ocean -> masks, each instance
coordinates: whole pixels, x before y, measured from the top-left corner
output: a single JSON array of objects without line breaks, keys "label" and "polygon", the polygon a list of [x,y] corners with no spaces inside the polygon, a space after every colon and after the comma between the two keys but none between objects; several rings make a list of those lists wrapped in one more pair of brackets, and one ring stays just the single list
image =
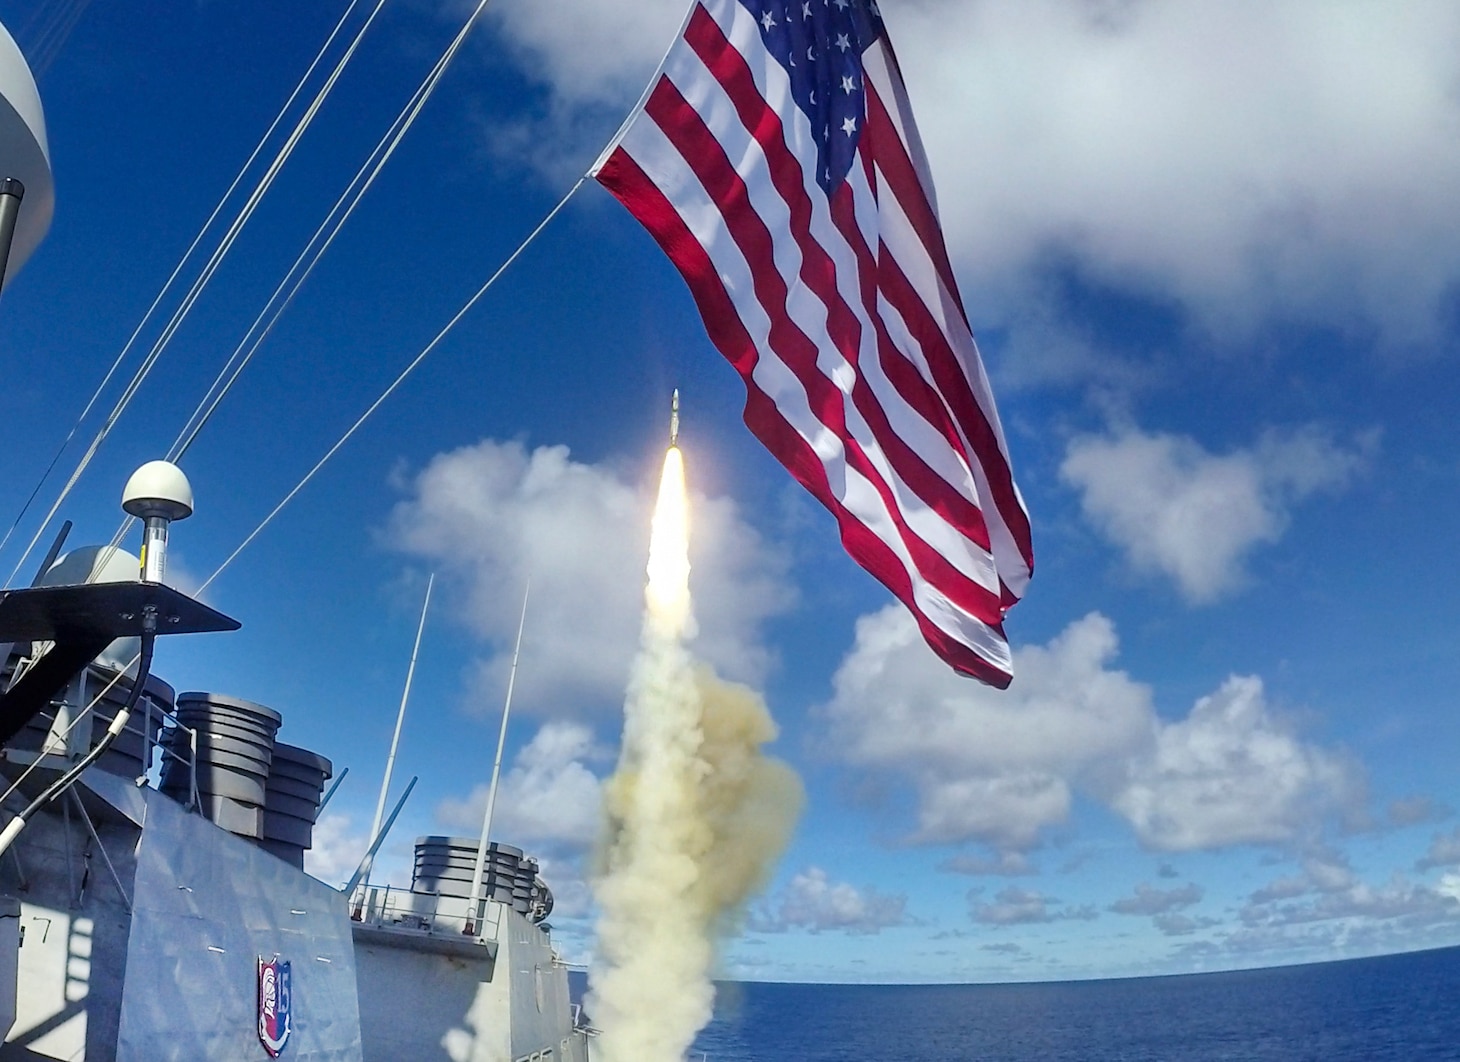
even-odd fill
[{"label": "ocean", "polygon": [[1441,1062],[1460,1059],[1460,947],[1392,956],[1250,971],[1113,980],[1001,985],[814,985],[758,983],[722,983],[714,1020],[699,1036],[691,1062],[705,1055],[709,1062],[1091,1062]]}]

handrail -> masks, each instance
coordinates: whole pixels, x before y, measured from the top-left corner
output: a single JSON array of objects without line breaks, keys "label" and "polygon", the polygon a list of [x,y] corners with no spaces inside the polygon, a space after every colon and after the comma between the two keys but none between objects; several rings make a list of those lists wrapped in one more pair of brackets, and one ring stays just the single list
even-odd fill
[{"label": "handrail", "polygon": [[[189,772],[189,799],[185,806],[190,811],[201,811],[202,803],[197,784],[198,730],[181,721],[175,712],[161,706],[153,695],[144,690],[141,697],[145,704],[140,727],[135,717],[127,720],[121,731],[142,738],[142,773],[138,779],[139,785],[144,782],[153,789],[149,775],[154,752],[161,752],[164,765],[168,758],[187,765]],[[182,754],[161,736],[170,728],[180,730],[188,735],[188,756]],[[53,710],[42,709],[35,718],[42,722],[55,723],[56,714]],[[47,742],[34,752],[37,758],[57,754],[47,752]],[[160,717],[155,732],[152,725],[154,709]]]},{"label": "handrail", "polygon": [[[441,936],[449,939],[466,936],[467,912],[453,914],[434,909],[435,905],[426,905],[429,909],[423,909],[422,900],[428,898],[440,901],[440,893],[420,893],[388,885],[371,885],[360,890],[353,919],[362,924],[415,930],[430,936]],[[508,906],[501,901],[487,898],[487,915],[478,921],[479,932],[469,935],[482,942],[501,942],[502,912]]]}]

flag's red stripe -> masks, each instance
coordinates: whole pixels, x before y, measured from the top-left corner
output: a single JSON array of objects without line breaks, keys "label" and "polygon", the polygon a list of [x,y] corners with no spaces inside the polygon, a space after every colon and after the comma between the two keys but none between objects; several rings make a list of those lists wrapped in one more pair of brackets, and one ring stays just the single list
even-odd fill
[{"label": "flag's red stripe", "polygon": [[[751,268],[755,296],[770,321],[769,345],[805,388],[814,415],[842,441],[847,463],[875,486],[918,570],[963,610],[991,622],[1001,615],[1000,595],[961,572],[940,552],[926,543],[907,523],[900,499],[850,432],[846,419],[844,393],[822,374],[817,364],[818,349],[787,313],[788,287],[774,263],[773,236],[751,204],[746,185],[705,123],[667,78],[652,91],[645,105],[645,114],[659,125],[719,209],[728,231]],[[898,475],[921,499],[950,488],[893,431],[862,377],[855,376],[851,396]]]},{"label": "flag's red stripe", "polygon": [[1014,489],[1012,477],[995,434],[968,388],[962,367],[945,334],[884,244],[878,257],[878,281],[884,296],[902,317],[909,333],[922,349],[935,383],[954,409],[974,451],[980,455],[994,505],[1013,538],[1028,570],[1033,566],[1031,533],[1028,517]]},{"label": "flag's red stripe", "polygon": [[[971,332],[938,220],[927,191],[894,122],[871,79],[864,78],[866,105],[866,124],[860,146],[865,148],[870,137],[879,167],[888,175],[889,182],[899,189],[898,198],[919,239],[928,252],[938,276],[957,306],[965,328]],[[896,74],[897,69],[895,59],[888,48],[889,67]]]},{"label": "flag's red stripe", "polygon": [[[893,550],[840,504],[832,492],[821,460],[753,382],[751,374],[760,356],[704,248],[685,225],[677,211],[622,147],[615,150],[596,177],[642,223],[682,274],[693,295],[712,341],[742,376],[747,388],[745,422],[763,443],[836,518],[842,542],[850,555],[910,608],[926,641],[952,668],[999,688],[1008,688],[1012,675],[930,621],[917,606],[910,576]],[[1001,624],[986,625],[1000,640],[1004,637]]]},{"label": "flag's red stripe", "polygon": [[[858,365],[862,324],[837,287],[836,264],[810,231],[812,210],[799,161],[789,151],[781,118],[765,101],[746,62],[703,8],[699,8],[685,31],[685,39],[726,92],[744,126],[765,152],[769,176],[791,214],[791,233],[802,252],[801,278],[827,307],[830,337],[852,366]],[[931,467],[893,429],[881,404],[859,376],[853,399],[899,474],[944,521],[987,553],[990,547],[983,514],[974,498],[966,494]],[[860,232],[844,233],[859,261],[859,283],[865,312],[873,325],[883,371],[906,402],[943,436],[954,457],[966,462],[963,443],[943,403],[917,369],[890,340],[877,308],[875,269]]]},{"label": "flag's red stripe", "polygon": [[[1033,571],[1032,540],[1028,518],[1014,488],[1012,474],[996,434],[974,395],[961,362],[940,325],[885,247],[879,253],[883,291],[925,350],[939,390],[948,398],[975,451],[986,457],[983,463],[994,502],[1004,523],[1008,527],[1027,567]],[[957,298],[939,230],[916,171],[873,85],[866,85],[868,124],[859,150],[866,151],[870,139],[876,163],[888,187],[918,231],[920,240],[930,253],[947,290]]]},{"label": "flag's red stripe", "polygon": [[[967,472],[969,488],[978,493],[969,463],[978,456],[969,454],[953,423],[946,407],[919,369],[893,341],[881,312],[878,297],[878,266],[858,226],[855,194],[850,183],[844,183],[831,197],[831,215],[835,225],[857,260],[857,281],[875,329],[879,363],[888,380],[919,414],[938,430]],[[984,515],[975,502],[959,491],[958,497],[964,508],[976,514],[976,519],[958,526],[961,531],[986,552],[992,550]]]}]

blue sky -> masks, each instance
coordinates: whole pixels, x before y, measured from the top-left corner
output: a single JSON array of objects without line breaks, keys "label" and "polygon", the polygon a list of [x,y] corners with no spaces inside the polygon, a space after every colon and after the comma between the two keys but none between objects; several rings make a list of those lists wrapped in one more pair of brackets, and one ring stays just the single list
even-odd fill
[{"label": "blue sky", "polygon": [[[672,387],[684,394],[683,442],[696,501],[694,588],[702,657],[764,693],[808,798],[792,847],[723,956],[727,976],[798,980],[1004,980],[1098,976],[1250,966],[1460,943],[1455,532],[1460,528],[1460,394],[1459,17],[1448,5],[887,2],[884,6],[931,156],[946,228],[1035,526],[1036,578],[1007,624],[1019,671],[1007,694],[959,681],[930,657],[883,589],[840,554],[832,526],[739,424],[740,384],[707,342],[685,289],[645,234],[603,191],[588,185],[417,372],[207,593],[244,631],[167,643],[156,668],[181,689],[211,689],[273,705],[287,716],[282,736],[352,769],[318,834],[314,871],[342,881],[360,857],[429,571],[438,578],[396,776],[422,776],[381,862],[400,875],[417,833],[475,833],[524,580],[533,585],[498,833],[542,856],[559,901],[556,933],[570,959],[592,954],[586,870],[636,632],[647,522]],[[497,0],[382,178],[185,460],[199,509],[173,532],[175,577],[194,586],[218,565],[568,190],[633,104],[682,16],[681,0]],[[40,75],[58,194],[52,233],[0,301],[0,435],[9,458],[0,496],[6,527],[164,280],[344,7],[261,1],[90,5]],[[307,234],[449,40],[465,7],[393,0],[256,216],[65,507],[76,544],[110,537],[125,475],[165,449]],[[13,0],[0,18],[38,56],[49,6]]]}]

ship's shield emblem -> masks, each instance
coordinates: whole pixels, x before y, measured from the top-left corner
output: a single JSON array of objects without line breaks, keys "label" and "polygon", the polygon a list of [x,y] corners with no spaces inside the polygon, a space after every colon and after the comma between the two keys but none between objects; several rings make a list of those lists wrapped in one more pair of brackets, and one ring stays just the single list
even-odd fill
[{"label": "ship's shield emblem", "polygon": [[265,961],[261,955],[258,961],[258,1036],[270,1057],[279,1057],[289,1039],[292,1029],[292,992],[290,963],[280,961],[276,955],[272,961]]}]

